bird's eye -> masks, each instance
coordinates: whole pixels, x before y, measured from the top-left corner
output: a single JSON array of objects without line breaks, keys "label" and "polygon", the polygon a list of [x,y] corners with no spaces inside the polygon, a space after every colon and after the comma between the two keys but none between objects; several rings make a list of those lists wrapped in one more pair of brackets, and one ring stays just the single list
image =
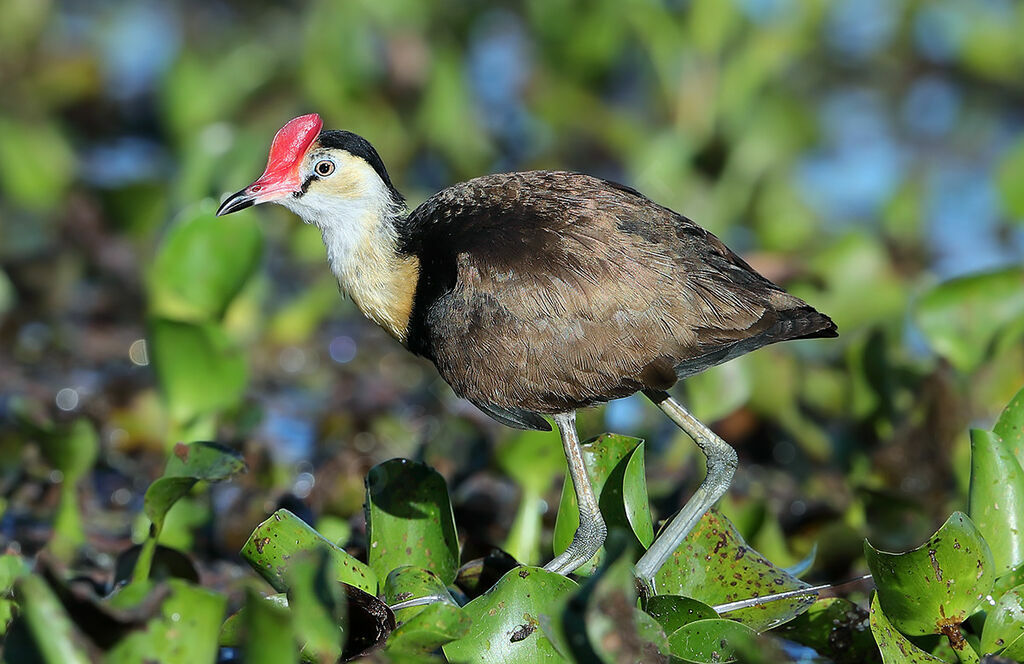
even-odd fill
[{"label": "bird's eye", "polygon": [[315,165],[314,169],[317,175],[324,177],[331,175],[335,171],[335,166],[333,162],[325,159],[320,161]]}]

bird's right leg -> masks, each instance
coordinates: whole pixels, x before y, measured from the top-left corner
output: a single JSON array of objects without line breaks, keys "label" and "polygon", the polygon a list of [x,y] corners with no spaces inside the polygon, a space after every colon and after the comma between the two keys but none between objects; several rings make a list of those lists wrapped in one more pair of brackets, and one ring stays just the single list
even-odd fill
[{"label": "bird's right leg", "polygon": [[560,432],[568,467],[569,474],[573,483],[579,509],[579,525],[568,548],[545,566],[546,570],[562,574],[569,574],[589,561],[597,552],[604,542],[608,530],[599,510],[598,501],[587,473],[575,425],[575,411],[552,416]]},{"label": "bird's right leg", "polygon": [[654,592],[654,576],[701,518],[728,489],[737,465],[736,451],[664,391],[644,391],[646,395],[688,435],[694,440],[707,459],[707,473],[703,482],[682,509],[668,524],[635,566],[637,577],[647,592]]}]

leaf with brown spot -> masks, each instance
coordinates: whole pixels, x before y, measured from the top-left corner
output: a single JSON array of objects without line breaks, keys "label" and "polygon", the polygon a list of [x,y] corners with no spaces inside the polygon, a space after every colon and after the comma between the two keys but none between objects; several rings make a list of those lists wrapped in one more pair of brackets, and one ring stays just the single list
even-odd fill
[{"label": "leaf with brown spot", "polygon": [[891,624],[881,607],[877,592],[872,599],[870,614],[870,622],[871,630],[879,649],[884,664],[914,664],[943,663],[943,661],[920,649],[911,642]]},{"label": "leaf with brown spot", "polygon": [[967,619],[991,591],[995,577],[992,553],[978,529],[965,514],[956,511],[924,545],[904,553],[889,553],[876,550],[865,540],[865,556],[877,586],[879,601],[888,618],[896,628],[909,635],[938,634]]}]

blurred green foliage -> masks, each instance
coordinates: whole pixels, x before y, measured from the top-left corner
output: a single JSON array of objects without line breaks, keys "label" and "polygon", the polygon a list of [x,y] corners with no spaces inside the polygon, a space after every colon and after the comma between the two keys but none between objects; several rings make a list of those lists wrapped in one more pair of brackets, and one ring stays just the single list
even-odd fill
[{"label": "blurred green foliage", "polygon": [[[971,446],[970,427],[986,428],[1024,381],[1024,138],[1021,128],[1024,5],[988,0],[682,0],[678,2],[529,0],[518,3],[434,5],[406,0],[291,3],[0,0],[0,377],[0,539],[10,552],[31,556],[44,549],[80,571],[102,568],[131,541],[146,541],[144,488],[161,475],[166,454],[178,441],[220,440],[244,452],[252,472],[230,484],[192,489],[167,515],[161,543],[188,548],[205,575],[240,607],[255,587],[224,571],[255,527],[282,506],[326,528],[350,553],[367,561],[362,482],[372,466],[396,455],[428,464],[446,479],[465,561],[501,543],[520,560],[536,565],[551,556],[562,462],[555,437],[504,431],[455,398],[430,367],[408,356],[338,297],[317,232],[276,207],[214,220],[215,201],[258,175],[274,131],[294,115],[312,111],[371,140],[413,205],[444,185],[492,171],[565,167],[622,181],[707,226],[760,270],[837,320],[841,338],[768,348],[691,379],[681,388],[695,411],[738,447],[742,465],[722,511],[743,538],[778,565],[813,559],[807,579],[837,583],[865,571],[862,537],[885,550],[907,550],[928,538],[953,510],[964,509],[987,539],[997,532],[982,486],[1015,485],[1007,448],[1022,458],[1019,420],[994,427],[1007,447]],[[683,501],[703,473],[692,445],[640,401],[633,398],[580,414],[583,437],[610,431],[646,439],[640,456],[654,527]],[[894,651],[906,640],[877,610],[871,618]],[[1024,580],[1016,566],[994,581],[1000,596]],[[997,567],[1019,564],[1016,547],[992,549]],[[242,624],[259,625],[280,615],[261,604]],[[28,632],[52,604],[40,591]],[[421,627],[434,637],[459,631],[435,625],[424,617]]]}]

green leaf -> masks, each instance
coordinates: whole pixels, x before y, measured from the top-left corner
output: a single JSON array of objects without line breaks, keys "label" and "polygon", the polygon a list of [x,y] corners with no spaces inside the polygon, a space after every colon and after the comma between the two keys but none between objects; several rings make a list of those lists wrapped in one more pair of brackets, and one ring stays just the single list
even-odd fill
[{"label": "green leaf", "polygon": [[[633,533],[637,544],[646,548],[654,539],[653,526],[648,499],[644,466],[644,442],[637,439],[610,434],[605,434],[582,444],[581,448],[589,477],[599,502],[600,509],[609,531],[620,528]],[[564,483],[553,536],[553,547],[556,555],[567,549],[579,524],[579,511],[571,480],[567,475]],[[592,574],[598,569],[606,554],[603,546],[590,562],[573,573],[580,576]]]},{"label": "green leaf", "polygon": [[993,428],[993,432],[1001,438],[1004,444],[1014,455],[1024,469],[1024,386],[1015,395],[1002,412]]},{"label": "green leaf", "polygon": [[80,512],[80,501],[78,497],[78,484],[83,476],[91,469],[99,450],[99,438],[93,425],[86,418],[78,418],[68,425],[56,427],[43,437],[43,451],[50,463],[63,474],[57,511],[54,518],[53,537],[47,547],[60,561],[70,561],[78,547],[85,541]]},{"label": "green leaf", "polygon": [[200,415],[211,413],[237,405],[244,393],[247,382],[247,366],[244,354],[228,338],[219,325],[213,323],[191,324],[157,318],[150,321],[149,332],[151,357],[158,380],[168,404],[170,413],[176,422],[186,423]]},{"label": "green leaf", "polygon": [[711,607],[697,600],[679,595],[656,595],[648,599],[645,609],[662,627],[667,634],[671,634],[683,626],[695,621],[719,617],[718,613]]},{"label": "green leaf", "polygon": [[443,650],[449,661],[479,664],[529,664],[546,661],[558,662],[563,660],[550,641],[539,628],[540,615],[549,611],[555,602],[571,594],[578,585],[566,577],[534,567],[520,567],[505,574],[495,586],[462,608],[472,621],[471,629],[465,637],[444,645]]},{"label": "green leaf", "polygon": [[20,609],[24,622],[40,656],[45,664],[88,664],[89,659],[76,643],[80,639],[70,619],[53,592],[42,578],[32,573],[18,579],[14,585],[14,597]]},{"label": "green leaf", "polygon": [[244,651],[246,664],[288,664],[297,662],[297,650],[293,634],[291,612],[277,603],[267,600],[252,588],[246,590],[245,611],[244,615],[245,641]]},{"label": "green leaf", "polygon": [[183,497],[201,480],[214,482],[225,480],[246,469],[240,453],[215,443],[202,441],[189,444],[177,443],[165,468],[164,476],[153,482],[147,490],[144,499],[144,511],[152,524],[149,535],[137,559],[133,579],[137,581],[148,578],[156,547],[168,513],[175,503]]},{"label": "green leaf", "polygon": [[1004,594],[988,612],[981,635],[981,655],[995,654],[1017,661],[1024,660],[1024,585],[1019,585]]},{"label": "green leaf", "polygon": [[877,592],[873,597],[870,612],[870,623],[872,633],[880,651],[884,664],[918,664],[934,662],[942,664],[943,660],[937,658],[920,649],[912,643],[892,625],[884,613],[880,604]]},{"label": "green leaf", "polygon": [[278,592],[285,592],[288,588],[286,574],[291,561],[297,554],[322,549],[329,553],[333,578],[373,594],[377,592],[378,579],[372,569],[325,538],[298,517],[286,509],[280,509],[255,528],[239,554]]},{"label": "green leaf", "polygon": [[518,561],[528,564],[537,564],[541,557],[542,523],[543,510],[545,505],[543,496],[557,476],[565,470],[565,459],[556,436],[549,432],[523,431],[497,449],[496,459],[501,469],[521,487],[522,494],[504,549]]},{"label": "green leaf", "polygon": [[[431,571],[412,566],[396,568],[388,576],[383,587],[383,595],[388,604],[392,605],[414,599],[429,597],[435,597],[451,604],[455,604],[445,583]],[[426,604],[402,609],[396,612],[396,619],[401,622],[407,621],[426,608]]]},{"label": "green leaf", "polygon": [[817,600],[806,612],[780,628],[777,633],[782,637],[813,649],[821,655],[839,664],[866,664],[880,661],[877,649],[868,629],[869,617],[868,612],[845,598],[832,597]]},{"label": "green leaf", "polygon": [[1019,296],[1024,287],[1024,268],[1013,268],[999,271],[970,275],[942,283],[921,298],[916,310],[917,321],[936,353],[946,358],[960,371],[969,372],[977,368],[989,355],[994,341],[999,333],[1024,316],[1024,299]]},{"label": "green leaf", "polygon": [[992,552],[995,575],[1001,575],[1024,561],[1024,471],[1012,453],[995,433],[975,429],[971,431],[971,472],[968,514],[981,533]]},{"label": "green leaf", "polygon": [[[249,595],[247,591],[247,601],[240,609],[226,619],[222,624],[218,638],[218,644],[223,647],[243,647],[245,643],[248,620],[247,615],[250,609]],[[286,593],[278,593],[267,595],[256,593],[252,596],[262,601],[270,603],[281,609],[288,610],[288,602]],[[291,628],[290,617],[287,625]]]},{"label": "green leaf", "polygon": [[[190,664],[196,662],[210,662],[216,659],[218,644],[218,633],[226,606],[226,599],[223,595],[170,578],[166,583],[171,592],[160,606],[160,614],[147,622],[144,629],[132,631],[109,650],[105,660],[108,664],[145,664],[156,661],[166,664]],[[159,586],[147,581],[129,584],[110,600],[111,606],[125,608],[139,605],[152,592],[158,592]]]},{"label": "green leaf", "polygon": [[688,623],[668,636],[671,654],[685,661],[700,664],[714,664],[733,661],[735,649],[743,644],[753,642],[758,634],[748,626],[732,620],[717,618],[711,618]]},{"label": "green leaf", "polygon": [[262,253],[263,238],[256,219],[250,215],[233,215],[220,218],[214,216],[215,209],[212,203],[204,203],[173,226],[165,238],[148,274],[150,314],[182,322],[200,323],[219,320],[229,305],[258,267]]},{"label": "green leaf", "polygon": [[9,553],[5,553],[0,556],[0,594],[5,594],[12,589],[15,582],[22,577],[29,574],[29,568],[25,559],[18,555]]},{"label": "green leaf", "polygon": [[[706,513],[665,564],[655,577],[655,587],[659,594],[671,594],[694,598],[708,605],[713,606],[810,587],[774,565],[746,544],[730,521],[713,509]],[[725,615],[760,632],[787,622],[806,610],[816,598],[816,593],[802,596],[769,602],[752,607],[735,610]]]},{"label": "green leaf", "polygon": [[964,513],[955,512],[924,545],[905,553],[890,553],[878,551],[865,541],[865,556],[877,587],[878,599],[888,618],[897,629],[909,635],[939,634],[949,632],[967,619],[991,590],[995,576],[992,554],[978,529]]},{"label": "green leaf", "polygon": [[0,143],[0,188],[12,203],[34,212],[44,212],[54,209],[64,200],[64,194],[74,177],[75,155],[67,140],[53,123],[34,122],[21,122],[0,116],[0,133],[4,138]]},{"label": "green leaf", "polygon": [[296,635],[304,651],[310,654],[317,662],[335,662],[340,658],[347,635],[345,628],[348,609],[342,586],[335,581],[330,566],[330,556],[325,548],[315,548],[301,553],[290,560],[286,573],[288,603],[293,619]]},{"label": "green leaf", "polygon": [[453,514],[444,478],[431,467],[405,459],[393,459],[372,467],[366,479],[366,515],[369,564],[379,578],[385,578],[395,568],[411,565],[433,571],[446,585],[454,581],[459,565],[459,552]]},{"label": "green leaf", "polygon": [[1024,139],[1019,139],[1006,153],[998,168],[997,177],[997,184],[1006,209],[1010,215],[1019,219],[1024,219]]}]

